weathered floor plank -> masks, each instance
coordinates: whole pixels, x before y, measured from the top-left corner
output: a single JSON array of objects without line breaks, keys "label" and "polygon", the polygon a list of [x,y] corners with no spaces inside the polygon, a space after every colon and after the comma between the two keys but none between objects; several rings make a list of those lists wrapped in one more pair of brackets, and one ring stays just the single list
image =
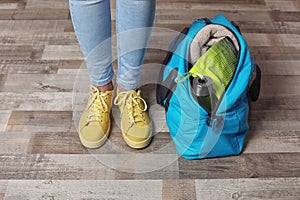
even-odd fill
[{"label": "weathered floor plank", "polygon": [[11,114],[11,111],[9,110],[0,110],[0,132],[3,131],[5,131],[9,118]]},{"label": "weathered floor plank", "polygon": [[3,200],[4,198],[5,193],[7,188],[8,180],[0,180],[0,200]]},{"label": "weathered floor plank", "polygon": [[0,62],[0,74],[53,74],[57,73],[59,65],[59,61],[50,61],[30,60],[8,60]]},{"label": "weathered floor plank", "polygon": [[267,179],[224,179],[204,180],[206,179],[199,180],[195,180],[197,198],[198,200],[205,199],[253,199],[258,200],[262,199],[283,200],[295,200],[299,199],[300,194],[299,190],[300,184],[299,178],[269,178]]},{"label": "weathered floor plank", "polygon": [[[269,178],[292,177],[298,177],[300,171],[299,158],[298,153],[267,153],[263,154],[244,154],[240,156],[202,160],[198,161],[188,161],[181,158],[177,161],[177,155],[167,154],[86,154],[82,155],[74,154],[47,154],[23,155],[1,154],[0,159],[1,166],[0,179],[79,179],[83,180],[92,179],[150,179],[160,179],[169,178],[174,179],[178,178],[183,179],[201,179],[205,178],[210,179],[223,178],[221,179],[236,178]],[[148,172],[142,173],[131,174],[134,172]],[[117,171],[122,170],[123,172]]]},{"label": "weathered floor plank", "polygon": [[7,131],[31,131],[40,132],[41,130],[48,131],[69,131],[72,124],[72,112],[64,111],[51,111],[47,112],[35,111],[13,111],[11,114],[6,130]]},{"label": "weathered floor plank", "polygon": [[13,154],[11,155],[18,154],[26,154],[28,150],[30,140],[32,136],[32,134],[31,133],[21,132],[0,132],[0,139],[1,143],[0,150],[0,154]]},{"label": "weathered floor plank", "polygon": [[188,161],[180,158],[179,161],[180,178],[185,179],[193,178],[197,179],[210,178],[208,179],[223,178],[268,178],[291,177],[298,177],[300,172],[300,159],[298,153],[270,153],[248,154],[245,153],[239,156],[228,157],[222,158],[215,158],[197,161]]},{"label": "weathered floor plank", "polygon": [[[46,180],[36,181],[26,181],[12,180],[8,182],[7,190],[5,195],[5,199],[10,200],[16,200],[20,199],[27,200],[50,199],[71,199],[75,200],[88,199],[113,199],[136,200],[143,199],[158,200],[162,199],[162,181],[158,180],[134,180],[112,181],[101,181],[83,180],[79,181],[74,180],[68,181]],[[135,188],[139,188],[138,190]]]},{"label": "weathered floor plank", "polygon": [[149,153],[139,154],[130,154],[126,153],[120,154],[95,154],[91,153],[89,154],[33,154],[29,155],[19,154],[0,154],[0,166],[2,170],[0,172],[0,179],[16,179],[29,180],[33,179],[72,180],[107,180],[154,179],[179,179],[179,172],[177,159],[177,155],[171,154],[153,154]]},{"label": "weathered floor plank", "polygon": [[298,131],[276,131],[272,130],[272,131],[253,130],[248,133],[245,149],[243,153],[262,153],[283,152],[300,152],[300,132]]},{"label": "weathered floor plank", "polygon": [[82,54],[80,51],[80,47],[77,45],[46,45],[43,53],[42,58],[44,60],[69,60],[76,60],[83,59]]},{"label": "weathered floor plank", "polygon": [[[0,91],[4,93],[5,92],[12,92],[12,91],[17,93],[36,92],[46,92],[44,93],[51,92],[73,92],[74,83],[76,78],[76,74],[65,74],[61,75],[57,74],[9,74],[6,76],[6,80]],[[88,82],[88,77],[86,79]]]},{"label": "weathered floor plank", "polygon": [[[71,21],[69,10],[69,0],[1,0],[0,5],[0,167],[0,200],[39,199],[205,199],[299,199],[300,153],[300,43],[300,0],[224,0],[220,2],[213,2],[209,0],[158,0],[154,28],[142,71],[140,84],[143,96],[148,104],[150,115],[154,122],[155,137],[149,147],[138,151],[128,147],[122,139],[119,126],[120,121],[117,107],[113,107],[112,131],[109,139],[102,148],[93,150],[84,148],[80,143],[77,132],[78,121],[86,103],[89,80],[87,72]],[[249,129],[243,155],[230,157],[190,161],[178,157],[175,146],[170,137],[166,123],[164,109],[156,105],[155,90],[160,64],[164,59],[169,45],[178,32],[198,18],[212,17],[220,13],[236,22],[245,37],[254,61],[259,64],[262,70],[262,85],[260,99],[250,104]],[[116,33],[116,1],[111,0],[112,16],[112,33]],[[113,38],[113,68],[117,72],[116,42]]]},{"label": "weathered floor plank", "polygon": [[166,200],[170,199],[175,200],[189,199],[190,200],[196,199],[196,193],[195,180],[191,179],[183,179],[177,180],[171,179],[173,180],[163,180],[162,193],[163,191],[163,199]]},{"label": "weathered floor plank", "polygon": [[[0,149],[0,154],[6,153],[17,154],[21,153],[24,154],[85,154],[89,153],[98,154],[117,154],[121,152],[135,153],[135,151],[127,146],[121,136],[120,129],[114,127],[107,142],[100,148],[96,150],[86,150],[80,143],[77,132],[35,132],[31,133],[25,132],[0,132],[0,139],[2,142]],[[258,131],[251,130],[248,134],[245,146],[243,153],[249,154],[252,153],[287,153],[291,152],[298,153],[300,152],[300,140],[299,131],[268,131],[256,130]],[[137,153],[149,153],[154,152],[157,154],[176,154],[176,150],[168,132],[165,133],[156,133],[152,142],[149,147],[141,150]]]},{"label": "weathered floor plank", "polygon": [[0,109],[10,109],[16,111],[31,111],[36,110],[41,111],[72,111],[72,98],[73,94],[68,92],[36,92],[22,93],[0,92]]},{"label": "weathered floor plank", "polygon": [[59,33],[64,32],[64,29],[68,27],[72,24],[69,20],[0,20],[0,28],[1,26],[0,36],[5,35],[9,36],[11,34],[18,33],[18,34],[22,33],[30,35],[31,34],[36,34]]},{"label": "weathered floor plank", "polygon": [[44,1],[36,0],[27,0],[26,9],[34,9],[45,8],[50,9],[48,8],[57,9],[69,9],[69,5],[68,1],[56,0],[42,0]]}]

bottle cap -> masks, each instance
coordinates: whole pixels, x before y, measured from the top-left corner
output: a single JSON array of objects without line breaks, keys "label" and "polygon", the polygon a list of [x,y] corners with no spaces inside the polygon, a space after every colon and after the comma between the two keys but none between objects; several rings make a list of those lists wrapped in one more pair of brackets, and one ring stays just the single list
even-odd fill
[{"label": "bottle cap", "polygon": [[198,96],[209,96],[212,90],[212,81],[210,77],[204,76],[204,79],[202,79],[199,77],[194,78],[193,83],[193,90],[195,95]]}]

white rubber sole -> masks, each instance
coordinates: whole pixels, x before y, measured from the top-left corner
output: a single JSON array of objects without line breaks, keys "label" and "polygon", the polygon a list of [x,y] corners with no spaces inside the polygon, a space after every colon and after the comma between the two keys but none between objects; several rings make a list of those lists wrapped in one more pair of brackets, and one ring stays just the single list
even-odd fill
[{"label": "white rubber sole", "polygon": [[80,140],[83,146],[87,148],[95,149],[100,147],[105,143],[108,138],[110,131],[110,126],[111,126],[109,122],[109,124],[108,131],[104,134],[104,138],[103,136],[100,140],[96,141],[89,141],[85,139],[81,136],[80,132],[78,133],[79,135]]},{"label": "white rubber sole", "polygon": [[[135,141],[130,140],[127,136],[127,135],[122,132],[122,136],[127,145],[132,148],[137,149],[141,149],[147,147],[151,142],[153,137],[152,134],[153,129],[151,129],[151,133],[149,137],[146,139],[142,141],[137,142]],[[152,128],[152,123],[151,126]]]}]

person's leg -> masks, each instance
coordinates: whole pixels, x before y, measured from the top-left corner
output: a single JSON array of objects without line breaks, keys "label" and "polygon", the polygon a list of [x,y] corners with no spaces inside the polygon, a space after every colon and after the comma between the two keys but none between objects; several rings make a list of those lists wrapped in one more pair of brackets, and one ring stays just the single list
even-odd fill
[{"label": "person's leg", "polygon": [[90,148],[96,148],[101,146],[106,140],[110,131],[110,115],[112,104],[112,100],[113,94],[111,81],[113,77],[111,49],[111,27],[110,4],[109,0],[70,0],[70,8],[72,20],[75,32],[85,59],[92,84],[90,87],[90,94],[86,108],[81,117],[79,124],[79,137],[83,146]]},{"label": "person's leg", "polygon": [[146,51],[147,46],[150,38],[151,32],[151,28],[153,24],[155,14],[156,2],[155,0],[117,0],[116,9],[116,25],[118,45],[118,66],[117,83],[119,87],[128,90],[136,89],[138,85],[140,79],[141,69]]},{"label": "person's leg", "polygon": [[117,79],[118,89],[117,96],[114,104],[119,105],[121,112],[121,125],[122,135],[126,143],[133,148],[144,148],[151,142],[152,136],[152,123],[147,112],[147,105],[145,101],[141,96],[141,90],[136,91],[140,79],[141,69],[150,37],[154,19],[156,0],[117,0],[117,15],[116,19],[118,48],[118,72]]},{"label": "person's leg", "polygon": [[112,63],[111,42],[111,23],[110,4],[109,0],[70,0],[70,11],[74,29],[83,54],[86,62],[89,74],[91,81],[94,86],[104,86],[111,83],[114,75],[111,63]]}]

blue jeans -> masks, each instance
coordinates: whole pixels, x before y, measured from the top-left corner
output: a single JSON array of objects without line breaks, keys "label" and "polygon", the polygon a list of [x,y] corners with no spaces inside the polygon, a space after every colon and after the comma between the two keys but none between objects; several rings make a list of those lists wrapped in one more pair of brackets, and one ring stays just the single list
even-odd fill
[{"label": "blue jeans", "polygon": [[[114,74],[112,66],[111,23],[110,0],[69,0],[71,16],[75,32],[83,54],[87,65],[88,71],[92,84],[96,86],[102,86],[111,82],[113,78]],[[119,87],[129,90],[137,88],[140,79],[141,69],[143,63],[146,50],[150,37],[154,19],[156,2],[155,0],[116,0],[116,29],[117,37],[118,59],[118,72],[116,80]]]}]

